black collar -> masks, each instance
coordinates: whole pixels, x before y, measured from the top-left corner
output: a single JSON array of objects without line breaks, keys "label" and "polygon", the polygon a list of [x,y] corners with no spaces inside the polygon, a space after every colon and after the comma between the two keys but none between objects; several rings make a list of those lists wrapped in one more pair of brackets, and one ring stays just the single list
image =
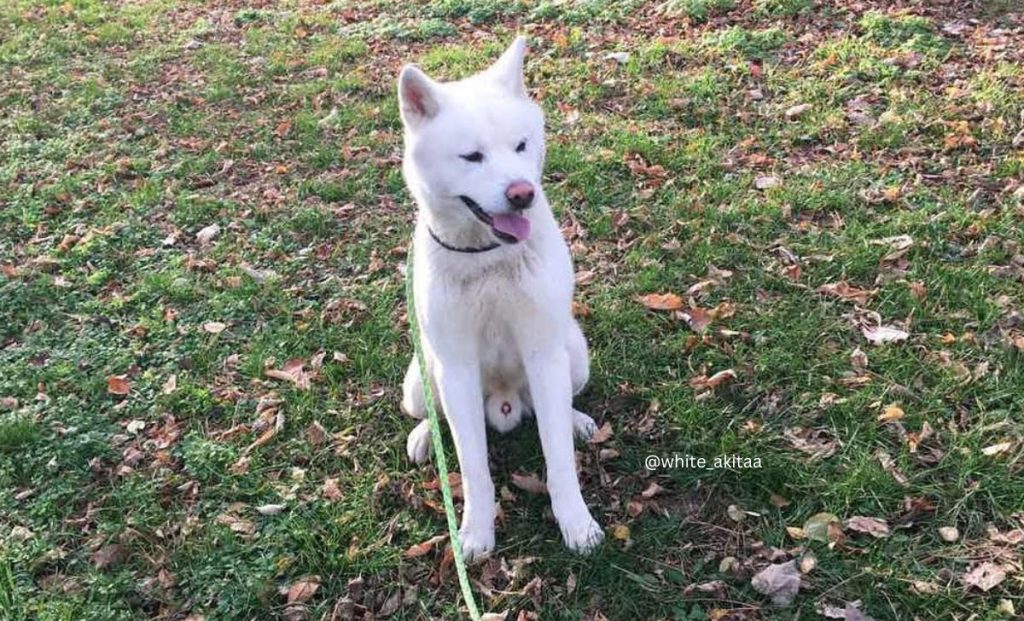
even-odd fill
[{"label": "black collar", "polygon": [[450,245],[439,238],[431,228],[427,227],[428,232],[434,241],[444,248],[451,251],[463,253],[480,253],[489,251],[497,248],[502,245],[498,242],[492,242],[488,245],[476,247],[458,247]]}]

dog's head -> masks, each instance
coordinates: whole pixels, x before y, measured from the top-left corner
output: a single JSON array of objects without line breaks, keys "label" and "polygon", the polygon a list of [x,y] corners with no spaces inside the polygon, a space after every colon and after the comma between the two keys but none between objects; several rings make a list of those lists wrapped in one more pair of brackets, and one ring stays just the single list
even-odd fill
[{"label": "dog's head", "polygon": [[454,222],[467,218],[481,222],[498,238],[508,243],[522,241],[530,235],[529,210],[540,190],[545,148],[542,110],[527,95],[523,75],[523,60],[526,49],[526,39],[519,36],[491,67],[471,77],[457,82],[441,83],[433,80],[416,66],[408,65],[403,68],[398,81],[398,98],[405,131],[405,154],[403,168],[408,185],[422,206],[432,211],[435,221]]}]

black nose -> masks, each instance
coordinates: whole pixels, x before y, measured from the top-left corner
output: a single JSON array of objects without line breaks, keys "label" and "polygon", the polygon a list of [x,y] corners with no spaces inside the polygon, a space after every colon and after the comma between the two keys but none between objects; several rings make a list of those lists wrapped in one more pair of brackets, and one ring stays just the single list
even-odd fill
[{"label": "black nose", "polygon": [[508,186],[505,193],[507,199],[514,208],[520,210],[528,208],[534,199],[535,193],[532,184],[526,181],[516,181]]}]

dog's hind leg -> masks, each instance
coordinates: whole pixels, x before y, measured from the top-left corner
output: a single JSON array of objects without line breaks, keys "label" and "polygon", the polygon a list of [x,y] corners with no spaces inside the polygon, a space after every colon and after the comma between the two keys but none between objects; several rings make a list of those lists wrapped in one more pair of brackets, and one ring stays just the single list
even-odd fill
[{"label": "dog's hind leg", "polygon": [[401,407],[406,414],[421,420],[408,435],[406,445],[407,455],[414,464],[423,464],[430,458],[431,434],[429,422],[426,418],[426,409],[420,370],[416,357],[414,356],[407,370],[403,384],[403,395]]},{"label": "dog's hind leg", "polygon": [[420,370],[417,359],[414,355],[408,367],[404,378],[403,387],[403,397],[401,403],[401,409],[407,414],[417,419],[424,419],[426,415],[425,402],[422,382]]},{"label": "dog's hind leg", "polygon": [[566,347],[569,355],[570,373],[573,395],[580,394],[589,379],[589,355],[586,341],[578,322],[572,319]]},{"label": "dog's hind leg", "polygon": [[[573,395],[579,394],[585,386],[589,378],[589,359],[586,340],[578,323],[574,319],[571,323],[567,345],[567,349],[569,353],[570,373]],[[584,442],[588,441],[599,428],[593,418],[583,412],[573,409],[573,423],[574,433],[577,438]]]}]

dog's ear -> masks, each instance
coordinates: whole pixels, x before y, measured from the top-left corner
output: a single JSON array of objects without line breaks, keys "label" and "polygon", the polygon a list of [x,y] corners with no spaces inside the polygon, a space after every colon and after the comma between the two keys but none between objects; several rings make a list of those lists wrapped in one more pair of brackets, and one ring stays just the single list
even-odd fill
[{"label": "dog's ear", "polygon": [[525,36],[518,36],[509,47],[493,65],[485,73],[492,79],[496,81],[515,95],[525,97],[527,96],[523,72],[524,57],[526,52],[527,40]]},{"label": "dog's ear", "polygon": [[439,86],[421,70],[413,65],[406,65],[401,71],[398,82],[398,97],[401,116],[405,125],[412,128],[433,117],[438,113],[440,106],[438,91]]}]

